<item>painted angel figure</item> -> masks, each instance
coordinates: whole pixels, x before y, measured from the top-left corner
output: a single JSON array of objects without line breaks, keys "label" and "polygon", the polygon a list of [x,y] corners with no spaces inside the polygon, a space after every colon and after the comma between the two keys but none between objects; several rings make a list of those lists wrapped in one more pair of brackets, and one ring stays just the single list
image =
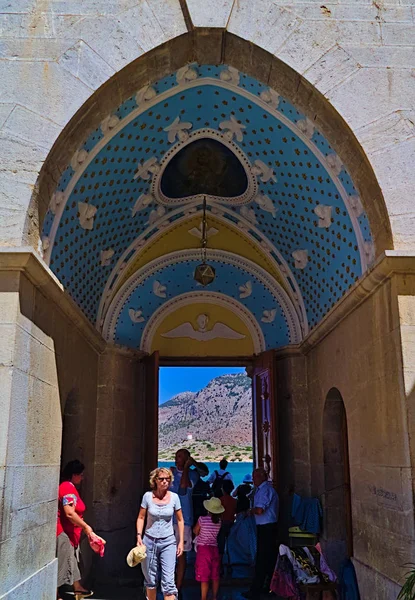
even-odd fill
[{"label": "painted angel figure", "polygon": [[209,316],[205,314],[201,314],[196,318],[197,325],[196,330],[190,322],[186,322],[167,332],[161,335],[166,338],[188,338],[200,341],[208,341],[220,338],[223,339],[244,339],[245,335],[241,334],[222,323],[216,322],[211,330],[207,329],[209,320]]}]

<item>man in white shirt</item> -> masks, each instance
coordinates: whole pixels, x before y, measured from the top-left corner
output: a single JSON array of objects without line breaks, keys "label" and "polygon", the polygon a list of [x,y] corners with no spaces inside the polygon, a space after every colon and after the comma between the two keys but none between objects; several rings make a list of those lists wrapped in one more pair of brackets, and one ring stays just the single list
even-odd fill
[{"label": "man in white shirt", "polygon": [[249,592],[243,594],[244,597],[254,599],[259,598],[267,579],[271,580],[277,557],[278,548],[277,539],[277,526],[279,507],[279,496],[269,480],[265,469],[261,468],[256,468],[253,473],[253,479],[255,490],[253,497],[253,506],[247,513],[255,516],[257,531],[257,550],[255,566],[254,578]]},{"label": "man in white shirt", "polygon": [[215,496],[219,497],[222,495],[221,490],[222,485],[223,481],[228,480],[233,481],[232,475],[227,471],[228,462],[224,457],[219,464],[219,470],[214,470],[207,480],[210,485]]}]

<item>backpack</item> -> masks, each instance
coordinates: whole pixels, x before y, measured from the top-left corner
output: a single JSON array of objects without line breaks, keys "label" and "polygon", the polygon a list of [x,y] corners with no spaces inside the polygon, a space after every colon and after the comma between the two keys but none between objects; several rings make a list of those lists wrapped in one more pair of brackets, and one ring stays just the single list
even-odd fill
[{"label": "backpack", "polygon": [[225,478],[230,473],[226,472],[222,475],[219,475],[218,471],[216,469],[215,471],[216,477],[213,483],[212,484],[212,488],[213,496],[217,497],[218,498],[222,496],[222,485]]}]

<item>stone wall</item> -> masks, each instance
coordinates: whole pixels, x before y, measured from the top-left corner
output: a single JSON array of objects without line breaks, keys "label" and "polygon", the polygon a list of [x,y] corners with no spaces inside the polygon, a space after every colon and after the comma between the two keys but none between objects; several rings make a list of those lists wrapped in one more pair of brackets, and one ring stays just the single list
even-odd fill
[{"label": "stone wall", "polygon": [[[291,90],[291,98],[313,118],[341,156],[359,187],[377,244],[377,252],[393,246],[378,180],[390,218],[395,248],[413,248],[415,238],[413,198],[415,175],[412,167],[415,149],[414,122],[415,99],[413,6],[410,1],[369,3],[365,0],[329,2],[322,5],[291,0],[214,0],[207,5],[196,0],[129,0],[95,1],[24,0],[18,3],[2,2],[0,20],[1,75],[0,110],[1,165],[0,188],[1,243],[15,245],[27,241],[37,246],[39,222],[47,205],[61,165],[105,115],[135,88],[194,59],[209,62],[227,62],[256,76],[284,93]],[[57,138],[55,162],[47,167],[46,175],[32,195],[43,164]],[[76,113],[77,135],[70,121]],[[344,120],[343,127],[338,127],[339,114]],[[93,95],[100,88],[106,93]]]},{"label": "stone wall", "polygon": [[[91,513],[93,494],[93,469],[95,453],[96,401],[97,395],[99,354],[106,344],[97,333],[94,343],[85,336],[85,332],[91,328],[77,307],[73,309],[78,316],[78,327],[60,305],[39,287],[33,284],[26,276],[21,281],[20,304],[22,313],[54,341],[56,371],[58,380],[59,398],[63,424],[63,431],[61,447],[61,461],[63,465],[76,458],[82,461],[86,467],[86,476],[82,486],[82,496],[90,510],[86,514],[87,520]],[[34,353],[32,360],[35,364],[41,364],[41,358]]]},{"label": "stone wall", "polygon": [[119,348],[109,348],[100,356],[96,420],[93,509],[97,532],[108,541],[104,559],[96,563],[95,576],[104,581],[109,578],[125,579],[140,577],[139,569],[132,572],[126,564],[126,556],[135,543],[135,524],[143,491],[143,457],[145,450],[143,446],[146,412],[143,365],[139,363],[139,353]]},{"label": "stone wall", "polygon": [[2,341],[0,353],[0,378],[1,384],[0,407],[1,420],[0,439],[0,574],[0,597],[9,600],[23,600],[42,597],[54,598],[56,586],[57,563],[55,559],[56,503],[60,463],[61,421],[56,353],[53,339],[21,312],[20,294],[23,274],[0,271],[0,336]]},{"label": "stone wall", "polygon": [[[0,511],[1,538],[0,559],[0,597],[15,599],[54,598],[56,593],[56,565],[55,554],[57,495],[61,463],[77,457],[85,463],[87,476],[82,487],[81,494],[87,505],[86,519],[94,526],[95,518],[93,509],[96,411],[98,358],[105,344],[69,298],[65,295],[56,279],[29,251],[0,254],[0,291],[2,342],[0,362],[0,375],[2,382],[1,413],[4,418],[1,424],[1,449],[0,478],[2,493]],[[62,415],[64,423],[64,433],[62,441]]]},{"label": "stone wall", "polygon": [[404,565],[413,562],[415,554],[415,543],[413,511],[412,464],[407,425],[407,408],[412,409],[403,384],[401,338],[403,334],[404,354],[408,360],[408,373],[413,370],[413,349],[408,344],[413,325],[404,324],[414,320],[412,310],[407,310],[410,300],[406,296],[404,317],[402,298],[399,307],[396,288],[406,280],[400,275],[388,280],[341,322],[307,354],[307,363],[311,472],[311,493],[324,498],[325,485],[323,413],[327,395],[331,388],[337,388],[343,400],[347,418],[352,501],[352,515],[354,558],[362,599],[390,600],[395,597],[406,570]]}]

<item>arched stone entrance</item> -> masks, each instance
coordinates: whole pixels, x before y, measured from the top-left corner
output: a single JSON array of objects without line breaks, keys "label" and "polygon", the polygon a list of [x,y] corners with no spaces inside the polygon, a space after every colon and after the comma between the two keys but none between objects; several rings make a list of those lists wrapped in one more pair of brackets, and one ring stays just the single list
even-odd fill
[{"label": "arched stone entrance", "polygon": [[[35,527],[26,520],[5,531],[6,565],[19,565],[8,571],[1,592],[10,595],[14,587],[33,589],[32,598],[40,597],[40,590],[54,590],[54,518],[60,435],[59,403],[76,400],[62,455],[79,448],[90,475],[84,491],[95,527],[109,540],[105,570],[119,577],[147,465],[146,445],[155,404],[148,403],[143,352],[156,349],[153,342],[184,325],[182,308],[198,294],[199,305],[188,321],[193,332],[201,333],[197,317],[208,314],[213,327],[220,322],[258,349],[274,349],[282,495],[290,480],[307,495],[324,493],[324,450],[320,431],[323,411],[319,386],[334,387],[334,373],[355,383],[350,431],[351,475],[356,480],[354,506],[364,507],[354,524],[355,556],[363,591],[376,589],[377,598],[387,600],[402,574],[401,566],[413,553],[410,483],[411,453],[406,431],[411,427],[404,408],[405,394],[410,394],[410,377],[402,374],[402,358],[411,373],[410,350],[395,339],[404,339],[411,322],[413,260],[389,255],[368,271],[374,259],[393,246],[388,216],[374,172],[354,133],[329,102],[291,67],[234,33],[203,29],[186,33],[181,18],[177,31],[168,33],[165,42],[109,79],[110,72],[99,82],[105,84],[94,94],[73,88],[74,102],[58,120],[65,129],[55,142],[41,171],[23,229],[20,221],[3,242],[18,244],[23,240],[36,244],[41,230],[44,255],[54,274],[30,251],[1,252],[3,331],[11,333],[3,373],[11,391],[6,400],[8,419],[4,446],[5,506],[1,519],[15,523],[23,505],[17,491],[22,485],[33,491],[40,481],[49,481],[47,517],[42,521],[45,502],[34,494],[30,505],[38,514]],[[194,194],[179,201],[160,182],[174,148],[181,148],[193,137],[217,140],[237,157],[247,176],[247,187],[233,197],[220,195],[209,200],[209,254],[218,276],[208,304],[191,279],[200,248],[201,198]],[[381,504],[379,520],[397,510],[402,528],[390,526],[391,547],[396,549],[393,560],[371,549],[378,540],[379,521],[372,519],[374,505]],[[378,406],[374,440],[358,425],[369,418],[367,403],[359,401],[358,387]],[[12,562],[26,534],[42,547],[41,555]],[[29,409],[21,402],[30,395],[17,386],[22,372],[26,381],[43,389]],[[52,412],[54,425],[46,453],[42,425]],[[237,356],[237,343],[227,338],[229,360]],[[192,354],[206,355],[196,338]],[[374,477],[369,491],[363,477],[367,471]],[[389,472],[393,490],[381,487]],[[38,421],[34,416],[40,407],[47,412]],[[15,458],[23,445],[29,456]],[[19,190],[27,200],[27,181]],[[64,59],[71,72],[71,51]],[[88,52],[81,43],[74,54]],[[21,422],[28,422],[24,438]],[[46,394],[51,404],[40,401]]]}]

